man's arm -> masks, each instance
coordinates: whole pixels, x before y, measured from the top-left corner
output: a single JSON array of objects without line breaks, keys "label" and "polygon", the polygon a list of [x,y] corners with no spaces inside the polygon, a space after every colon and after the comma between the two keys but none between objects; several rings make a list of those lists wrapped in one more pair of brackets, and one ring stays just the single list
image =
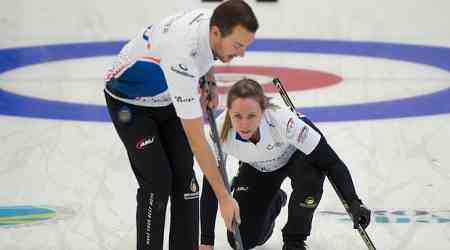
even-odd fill
[{"label": "man's arm", "polygon": [[192,119],[181,119],[182,124],[195,157],[202,171],[206,177],[214,192],[218,200],[222,216],[226,226],[231,231],[232,229],[232,224],[233,220],[240,224],[239,208],[237,203],[231,196],[226,189],[219,171],[216,160],[204,134],[203,123],[202,118],[196,118]]}]

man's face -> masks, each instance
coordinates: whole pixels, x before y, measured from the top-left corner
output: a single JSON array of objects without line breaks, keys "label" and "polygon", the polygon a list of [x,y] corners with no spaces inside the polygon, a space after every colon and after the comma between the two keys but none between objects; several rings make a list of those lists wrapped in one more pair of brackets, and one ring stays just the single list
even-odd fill
[{"label": "man's face", "polygon": [[233,58],[238,56],[243,57],[248,46],[253,42],[255,38],[255,33],[246,30],[243,26],[239,25],[234,27],[231,33],[224,37],[222,35],[220,31],[217,26],[213,26],[211,32],[212,37],[211,39],[212,43],[212,47],[214,56],[220,60],[225,63],[230,62]]}]

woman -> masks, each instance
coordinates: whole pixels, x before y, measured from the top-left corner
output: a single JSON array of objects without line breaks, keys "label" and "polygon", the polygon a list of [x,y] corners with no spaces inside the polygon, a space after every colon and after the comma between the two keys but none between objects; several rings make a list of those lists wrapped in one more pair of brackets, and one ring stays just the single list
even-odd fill
[{"label": "woman", "polygon": [[[365,207],[357,195],[348,169],[329,145],[320,131],[305,117],[299,118],[287,108],[271,104],[258,83],[250,79],[243,79],[234,84],[228,93],[227,108],[216,120],[224,153],[234,156],[240,161],[238,173],[233,182],[234,196],[240,207],[241,222],[240,227],[244,249],[251,249],[266,242],[272,233],[275,220],[286,201],[286,194],[279,188],[286,177],[290,178],[293,191],[289,198],[288,211],[288,219],[282,231],[284,245],[282,250],[293,250],[306,249],[305,239],[310,235],[313,214],[322,196],[325,173],[334,181],[346,202],[350,205],[355,227],[359,224],[365,229],[370,222],[370,210]],[[201,202],[201,250],[213,249],[214,239],[214,227],[217,208],[217,203],[208,182],[204,178]],[[228,240],[234,249],[232,234],[228,231]]]}]

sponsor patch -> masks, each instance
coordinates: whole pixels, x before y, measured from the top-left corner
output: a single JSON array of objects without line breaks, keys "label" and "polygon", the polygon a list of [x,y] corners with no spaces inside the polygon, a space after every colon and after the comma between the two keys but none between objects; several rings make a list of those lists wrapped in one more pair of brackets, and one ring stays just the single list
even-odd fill
[{"label": "sponsor patch", "polygon": [[144,138],[137,142],[136,147],[136,148],[140,150],[144,149],[147,146],[153,143],[154,141],[154,136],[150,137],[152,138],[148,137]]},{"label": "sponsor patch", "polygon": [[175,95],[174,100],[179,103],[191,102],[195,100],[195,99],[191,97],[187,98],[185,98],[180,96],[176,96]]},{"label": "sponsor patch", "polygon": [[192,51],[191,49],[190,56],[192,57],[196,57],[198,53],[198,51],[194,49]]},{"label": "sponsor patch", "polygon": [[194,177],[191,179],[190,188],[190,190],[195,193],[196,191],[197,193],[199,189],[196,181]]},{"label": "sponsor patch", "polygon": [[118,114],[118,118],[121,123],[129,123],[131,120],[132,114],[131,116],[131,111],[127,106],[123,106],[119,109]]},{"label": "sponsor patch", "polygon": [[300,203],[300,206],[307,208],[313,208],[317,206],[317,204],[314,197],[312,196],[307,196],[304,201]]},{"label": "sponsor patch", "polygon": [[154,197],[154,193],[150,193],[149,200],[148,199],[149,205],[147,209],[146,228],[146,245],[150,245],[150,244],[152,237],[151,233],[152,225],[152,217],[153,209]]},{"label": "sponsor patch", "polygon": [[170,96],[161,96],[159,97],[136,97],[135,100],[140,102],[155,103],[170,103],[171,101],[171,100]]},{"label": "sponsor patch", "polygon": [[204,13],[200,13],[200,14],[196,16],[193,20],[189,22],[189,25],[191,25],[195,22],[199,22],[201,17],[205,14]]},{"label": "sponsor patch", "polygon": [[301,144],[303,144],[309,133],[309,128],[306,126],[304,126],[301,130],[297,138],[297,142]]},{"label": "sponsor patch", "polygon": [[273,144],[268,144],[266,147],[266,149],[270,151],[271,150],[275,148],[276,147],[280,147],[284,144],[277,142]]},{"label": "sponsor patch", "polygon": [[189,73],[188,74],[188,69],[185,65],[181,64],[176,65],[178,66],[171,66],[171,70],[175,72],[184,76],[190,77],[191,78],[195,78],[195,76]]},{"label": "sponsor patch", "polygon": [[292,138],[294,135],[294,119],[292,118],[290,118],[287,123],[286,128],[286,135],[288,138]]},{"label": "sponsor patch", "polygon": [[237,191],[247,191],[248,189],[248,187],[240,186],[235,189]]}]

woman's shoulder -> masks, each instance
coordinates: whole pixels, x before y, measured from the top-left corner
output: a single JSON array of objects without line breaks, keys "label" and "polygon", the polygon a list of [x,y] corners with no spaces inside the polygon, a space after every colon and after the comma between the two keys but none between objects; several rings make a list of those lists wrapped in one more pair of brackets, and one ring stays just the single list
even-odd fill
[{"label": "woman's shoulder", "polygon": [[274,104],[270,106],[264,111],[264,115],[269,123],[277,124],[282,123],[292,115],[292,112],[288,107],[280,105]]}]

